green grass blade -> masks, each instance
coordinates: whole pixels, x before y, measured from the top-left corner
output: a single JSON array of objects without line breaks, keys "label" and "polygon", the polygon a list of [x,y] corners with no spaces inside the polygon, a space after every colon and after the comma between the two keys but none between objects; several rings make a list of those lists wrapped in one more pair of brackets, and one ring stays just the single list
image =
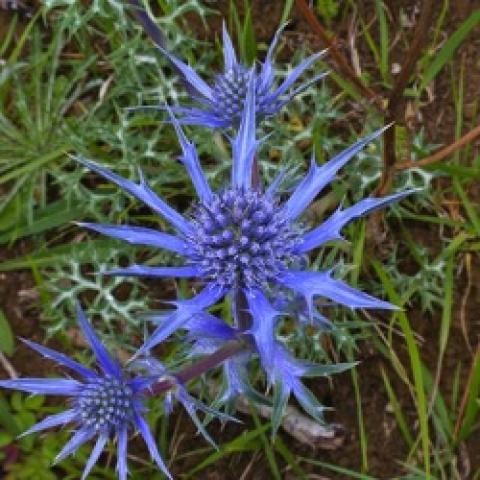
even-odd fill
[{"label": "green grass blade", "polygon": [[277,480],[282,480],[282,476],[276,461],[275,456],[272,446],[270,442],[267,438],[265,434],[261,429],[262,425],[253,405],[250,403],[250,412],[254,421],[255,426],[260,432],[260,439],[262,443],[265,454],[267,458],[270,470],[273,478]]},{"label": "green grass blade", "polygon": [[185,479],[194,478],[196,474],[222,458],[226,455],[239,452],[252,451],[261,447],[261,443],[257,438],[271,427],[269,423],[255,430],[246,431],[231,441],[220,446],[219,450],[214,452],[188,472],[184,476]]},{"label": "green grass blade", "polygon": [[386,16],[385,11],[385,6],[381,0],[375,0],[375,5],[378,19],[379,23],[380,37],[380,65],[379,65],[381,74],[384,82],[388,83],[390,75],[389,68],[389,36],[388,25]]},{"label": "green grass blade", "polygon": [[443,358],[446,349],[450,331],[452,316],[453,292],[453,279],[454,261],[455,257],[454,255],[450,255],[447,260],[444,285],[444,295],[442,316],[439,337],[439,362]]},{"label": "green grass blade", "polygon": [[40,210],[32,221],[25,220],[6,232],[0,234],[0,244],[6,243],[31,235],[42,233],[53,228],[63,226],[74,220],[80,219],[85,213],[85,208],[81,207],[71,207],[68,201],[59,201],[49,205],[44,209]]},{"label": "green grass blade", "polygon": [[29,38],[32,29],[36,22],[40,17],[43,10],[39,9],[27,26],[23,32],[20,38],[17,42],[15,47],[8,59],[8,63],[11,65],[15,63],[18,59],[21,53],[26,42]]},{"label": "green grass blade", "polygon": [[8,29],[5,35],[4,36],[2,44],[0,48],[0,58],[2,58],[7,50],[13,38],[13,36],[16,30],[18,19],[16,15],[11,21]]},{"label": "green grass blade", "polygon": [[[430,451],[430,444],[426,397],[419,350],[408,318],[402,310],[394,313],[399,322],[400,327],[404,335],[411,366],[414,381],[416,402],[416,406],[419,422],[425,472],[426,480],[431,480]],[[378,260],[372,259],[371,262],[374,269],[384,288],[388,295],[390,301],[395,304],[401,306],[401,299],[395,291],[392,281]]]},{"label": "green grass blade", "polygon": [[2,310],[0,310],[0,351],[4,352],[6,355],[10,356],[14,353],[15,343],[13,333],[9,322],[6,316]]},{"label": "green grass blade", "polygon": [[251,12],[251,8],[252,7],[248,6],[244,20],[242,31],[242,43],[241,47],[242,57],[247,65],[251,65],[255,62],[257,55],[257,46],[253,24],[253,21]]},{"label": "green grass blade", "polygon": [[312,465],[318,466],[331,471],[345,476],[341,478],[349,479],[364,480],[378,480],[377,478],[372,476],[350,470],[339,466],[317,460],[310,459],[305,457],[299,457],[298,460]]},{"label": "green grass blade", "polygon": [[455,190],[462,202],[466,213],[470,221],[476,232],[477,236],[480,236],[480,219],[474,206],[468,197],[465,191],[460,183],[457,179],[454,179],[453,184]]},{"label": "green grass blade", "polygon": [[[453,427],[447,407],[443,397],[439,391],[438,386],[434,385],[434,380],[429,370],[425,364],[422,364],[422,371],[425,387],[426,394],[431,396],[435,395],[433,403],[433,423],[437,431],[437,438],[441,438],[444,445],[447,445],[453,434]],[[437,388],[437,391],[434,392],[434,388]]]},{"label": "green grass blade", "polygon": [[478,421],[480,410],[480,350],[477,350],[477,353],[473,361],[472,372],[472,380],[469,388],[464,416],[458,437],[458,441],[465,440],[471,434],[473,429]]},{"label": "green grass blade", "polygon": [[420,90],[425,89],[428,85],[436,76],[449,60],[451,60],[454,54],[457,49],[476,25],[480,22],[480,8],[472,13],[466,21],[461,24],[461,25],[451,36],[445,43],[432,62],[427,68],[423,75],[422,81],[420,85]]},{"label": "green grass blade", "polygon": [[382,367],[381,372],[387,394],[394,413],[394,415],[401,433],[407,444],[409,448],[412,448],[414,441],[413,437],[411,433],[406,419],[401,408],[401,406],[393,389],[387,374]]},{"label": "green grass blade", "polygon": [[333,80],[346,94],[350,96],[355,100],[361,102],[362,100],[362,95],[358,91],[354,85],[350,82],[346,80],[340,75],[336,74],[335,72],[331,71],[328,77]]},{"label": "green grass blade", "polygon": [[308,480],[308,479],[305,473],[297,463],[295,455],[291,453],[285,444],[281,439],[280,436],[277,436],[274,443],[274,447],[277,451],[284,459],[286,463],[290,466],[292,470],[297,476],[298,480]]},{"label": "green grass blade", "polygon": [[63,156],[66,152],[65,147],[62,147],[43,155],[36,159],[19,168],[12,170],[0,177],[0,184],[1,184],[10,180],[18,177],[25,174],[30,174],[38,171],[39,167],[44,165]]},{"label": "green grass blade", "polygon": [[280,22],[280,25],[282,25],[287,21],[289,17],[293,6],[294,0],[286,0],[285,3]]}]

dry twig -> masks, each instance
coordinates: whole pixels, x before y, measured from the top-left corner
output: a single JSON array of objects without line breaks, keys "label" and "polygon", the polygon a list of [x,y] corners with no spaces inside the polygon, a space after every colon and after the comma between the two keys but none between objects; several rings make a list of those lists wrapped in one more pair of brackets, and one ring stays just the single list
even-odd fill
[{"label": "dry twig", "polygon": [[415,167],[423,167],[444,159],[473,141],[480,136],[480,125],[470,131],[458,140],[447,146],[438,150],[437,152],[427,157],[417,161],[407,161],[396,165],[396,170],[403,170]]},{"label": "dry twig", "polygon": [[[388,99],[387,112],[385,119],[385,125],[392,123],[402,123],[405,109],[404,91],[410,79],[411,75],[424,47],[428,34],[429,29],[435,15],[435,6],[436,2],[433,0],[424,0],[421,9],[416,27],[413,34],[413,39],[409,49],[405,56],[405,61],[391,91]],[[395,128],[390,128],[385,132],[384,139],[384,147],[383,158],[384,166],[380,183],[376,191],[378,196],[382,196],[388,193],[393,176],[396,163],[396,133]]]},{"label": "dry twig", "polygon": [[337,47],[338,43],[337,39],[335,37],[331,38],[324,29],[311,9],[310,9],[305,0],[296,0],[296,5],[307,22],[320,39],[329,49],[330,53],[337,65],[341,73],[353,83],[364,96],[381,110],[381,103],[376,93],[362,82],[362,80],[357,76],[355,71],[350,65],[348,61]]},{"label": "dry twig", "polygon": [[8,375],[9,375],[10,379],[14,379],[18,378],[18,374],[13,366],[3,353],[3,352],[0,351],[0,363]]},{"label": "dry twig", "polygon": [[[331,450],[335,450],[339,448],[344,444],[346,432],[343,426],[336,424],[332,424],[328,426],[322,425],[306,416],[302,413],[294,406],[288,405],[284,414],[281,425],[282,429],[298,441],[315,449]],[[250,414],[250,402],[245,396],[239,396],[236,402],[236,406],[239,411],[246,414]],[[258,405],[255,407],[258,414],[264,418],[270,419],[273,411],[272,407],[265,405]]]},{"label": "dry twig", "polygon": [[464,256],[466,274],[467,276],[467,282],[464,293],[462,296],[460,310],[460,323],[463,336],[468,349],[471,354],[473,354],[473,349],[469,338],[467,322],[466,315],[466,310],[468,298],[469,298],[472,286],[472,270],[471,266],[472,262],[472,255],[469,251]]}]

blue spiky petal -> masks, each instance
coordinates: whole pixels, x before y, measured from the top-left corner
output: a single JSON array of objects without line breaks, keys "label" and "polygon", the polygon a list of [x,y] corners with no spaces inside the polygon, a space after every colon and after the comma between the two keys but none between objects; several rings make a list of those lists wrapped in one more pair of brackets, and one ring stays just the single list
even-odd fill
[{"label": "blue spiky petal", "polygon": [[168,478],[172,478],[159,454],[153,438],[143,417],[145,389],[154,381],[147,377],[133,377],[122,369],[118,362],[112,358],[93,330],[84,313],[78,304],[77,309],[78,323],[97,360],[99,371],[87,368],[65,355],[33,342],[25,340],[26,344],[44,356],[71,370],[82,378],[78,380],[59,378],[23,378],[0,381],[0,387],[28,392],[35,394],[69,396],[71,409],[47,417],[27,430],[23,435],[40,432],[46,429],[73,423],[76,427],[73,434],[56,457],[54,462],[59,462],[66,458],[91,439],[97,438],[82,475],[82,480],[86,478],[98,460],[109,439],[118,438],[117,472],[119,480],[127,480],[127,439],[129,431],[139,431],[146,440],[150,452],[161,470]]}]

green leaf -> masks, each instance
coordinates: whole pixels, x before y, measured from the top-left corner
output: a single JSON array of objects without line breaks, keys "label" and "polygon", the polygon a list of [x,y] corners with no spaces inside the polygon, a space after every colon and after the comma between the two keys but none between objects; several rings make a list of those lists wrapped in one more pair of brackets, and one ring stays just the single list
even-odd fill
[{"label": "green leaf", "polygon": [[18,412],[22,411],[24,409],[23,405],[22,394],[18,391],[16,391],[12,394],[11,399],[11,404],[14,410]]},{"label": "green leaf", "polygon": [[321,467],[328,470],[341,474],[342,476],[341,478],[349,479],[368,480],[378,480],[378,478],[365,474],[356,472],[339,466],[316,460],[304,457],[298,457],[297,460],[302,461],[309,464]]},{"label": "green leaf", "polygon": [[[266,436],[264,432],[261,432],[260,436],[263,446],[269,465],[272,477],[277,480],[281,480],[282,478],[279,467],[276,460],[274,451],[273,451],[271,443],[268,441]],[[262,425],[253,405],[250,404],[250,412],[254,421],[255,426],[257,429],[261,429]]]},{"label": "green leaf", "polygon": [[296,456],[290,451],[279,436],[277,436],[274,443],[274,447],[277,452],[281,455],[292,470],[296,475],[299,480],[308,480],[307,476],[303,471],[298,464],[296,460]]},{"label": "green leaf", "polygon": [[289,397],[289,390],[285,388],[281,381],[274,384],[273,391],[273,408],[271,417],[272,431],[272,437],[276,437],[275,436],[281,424],[283,416]]},{"label": "green leaf", "polygon": [[242,55],[247,64],[248,65],[252,65],[256,59],[257,55],[257,47],[255,35],[253,26],[253,22],[251,13],[251,9],[252,8],[248,7],[244,22],[242,33]]},{"label": "green leaf", "polygon": [[471,223],[476,233],[476,234],[480,236],[480,219],[476,207],[470,200],[467,194],[458,179],[454,179],[453,186],[456,192],[459,196],[463,204],[464,208]]},{"label": "green leaf", "polygon": [[293,6],[293,1],[295,0],[286,0],[283,11],[280,23],[280,25],[282,25],[287,21],[289,17]]},{"label": "green leaf", "polygon": [[0,184],[4,183],[18,177],[22,175],[32,175],[38,172],[40,168],[46,164],[58,159],[64,156],[67,150],[66,145],[43,155],[38,156],[35,160],[33,160],[26,164],[18,168],[13,168],[8,172],[1,176],[0,177]]},{"label": "green leaf", "polygon": [[20,429],[19,429],[17,424],[12,415],[11,409],[7,401],[4,396],[0,395],[0,424],[10,435],[16,436],[20,433]]},{"label": "green leaf", "polygon": [[378,0],[375,0],[375,4],[377,15],[379,20],[380,36],[380,65],[379,65],[382,76],[385,83],[389,81],[390,72],[389,71],[389,36],[387,19],[385,13],[385,7],[382,1]]},{"label": "green leaf", "polygon": [[69,261],[89,252],[95,252],[98,261],[101,259],[109,256],[114,245],[111,240],[105,240],[101,239],[84,242],[76,244],[65,244],[34,252],[30,254],[0,263],[0,272],[10,271],[20,269],[29,269],[33,265],[39,267],[47,267],[54,262]]},{"label": "green leaf", "polygon": [[[419,349],[412,329],[408,318],[404,311],[398,311],[393,313],[394,317],[398,322],[403,334],[406,347],[410,362],[414,383],[415,400],[419,423],[420,436],[422,445],[425,476],[427,480],[431,480],[430,451],[430,441],[427,408],[427,402],[425,393],[423,372]],[[376,259],[372,259],[371,263],[386,292],[391,302],[399,306],[403,306],[401,298],[395,290],[392,280],[381,264]]]},{"label": "green leaf", "polygon": [[14,337],[8,320],[2,310],[0,310],[0,350],[6,354],[6,355],[11,356],[13,353],[15,346]]},{"label": "green leaf", "polygon": [[220,460],[224,456],[231,453],[254,451],[262,446],[258,438],[261,433],[264,432],[270,428],[270,424],[268,423],[257,429],[244,432],[233,440],[220,446],[219,450],[214,452],[203,460],[191,470],[185,474],[185,480],[191,478],[199,478],[194,476],[200,471]]},{"label": "green leaf", "polygon": [[38,410],[43,405],[45,401],[45,397],[42,395],[31,395],[33,396],[28,396],[25,400],[24,405],[26,409],[33,410]]},{"label": "green leaf", "polygon": [[303,377],[308,378],[322,376],[329,376],[335,374],[341,373],[354,367],[359,363],[357,362],[345,362],[341,363],[322,365],[313,365],[309,368],[307,372],[302,375]]},{"label": "green leaf", "polygon": [[4,431],[0,431],[0,448],[4,447],[12,442],[14,438],[11,434]]},{"label": "green leaf", "polygon": [[381,373],[389,400],[389,402],[393,410],[397,424],[403,437],[409,448],[412,448],[414,444],[413,436],[412,435],[407,421],[402,410],[401,404],[398,399],[393,388],[392,387],[388,376],[385,370],[381,367]]},{"label": "green leaf", "polygon": [[81,218],[85,212],[85,208],[73,206],[67,202],[62,200],[53,203],[42,209],[37,212],[32,222],[30,219],[24,219],[21,223],[19,222],[11,229],[7,232],[0,234],[0,244],[7,243],[29,235],[38,234],[59,226],[63,226],[72,221]]},{"label": "green leaf", "polygon": [[338,15],[340,6],[340,0],[317,0],[317,10],[320,16],[323,18],[329,27],[334,18]]},{"label": "green leaf", "polygon": [[478,349],[471,368],[471,381],[468,386],[467,398],[467,402],[464,416],[458,438],[459,442],[465,440],[472,432],[478,420],[480,413],[480,404],[479,400],[480,396],[480,354]]},{"label": "green leaf", "polygon": [[478,9],[472,13],[467,20],[460,25],[460,26],[445,43],[432,62],[427,68],[423,76],[422,82],[420,85],[420,90],[425,89],[428,85],[436,76],[445,65],[453,56],[455,52],[471,31],[480,21],[480,9]]}]

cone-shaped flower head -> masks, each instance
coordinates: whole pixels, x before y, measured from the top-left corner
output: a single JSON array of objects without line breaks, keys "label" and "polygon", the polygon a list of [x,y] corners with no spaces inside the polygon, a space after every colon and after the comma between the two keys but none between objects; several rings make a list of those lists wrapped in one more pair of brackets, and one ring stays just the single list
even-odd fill
[{"label": "cone-shaped flower head", "polygon": [[301,229],[295,224],[291,224],[273,199],[255,190],[232,187],[218,194],[213,194],[208,204],[199,203],[192,216],[193,233],[187,237],[192,247],[192,264],[197,267],[200,275],[209,281],[213,281],[225,288],[244,287],[250,288],[263,287],[275,279],[277,275],[289,267],[299,263],[301,256],[296,250],[301,242]]},{"label": "cone-shaped flower head", "polygon": [[278,111],[295,96],[326,75],[326,72],[315,76],[307,82],[292,90],[293,85],[303,73],[307,69],[325,53],[323,51],[310,56],[293,69],[283,82],[278,85],[275,79],[272,57],[283,27],[278,30],[267,53],[265,60],[259,67],[251,70],[238,61],[229,35],[224,24],[223,31],[224,73],[217,74],[212,85],[208,84],[196,73],[194,69],[180,60],[164,48],[159,47],[182,77],[194,99],[200,103],[202,107],[173,107],[174,113],[179,115],[179,121],[184,124],[201,125],[214,128],[235,126],[240,124],[243,110],[247,95],[250,73],[253,72],[255,93],[255,109],[258,118],[272,115]]},{"label": "cone-shaped flower head", "polygon": [[62,378],[24,378],[0,381],[0,387],[19,390],[35,394],[64,396],[70,398],[70,408],[63,412],[49,416],[26,431],[23,435],[42,431],[46,429],[71,423],[76,425],[75,432],[54,460],[59,462],[76,451],[83,444],[96,437],[96,442],[82,475],[82,479],[86,478],[98,460],[109,438],[117,438],[117,473],[120,480],[127,479],[127,439],[130,431],[138,431],[145,441],[152,457],[162,471],[168,478],[172,478],[159,454],[155,441],[143,416],[143,399],[146,389],[152,384],[152,378],[138,376],[134,377],[123,371],[119,364],[111,357],[96,335],[80,307],[77,307],[78,324],[96,357],[99,369],[95,371],[82,365],[65,355],[30,341],[24,340],[27,345],[45,357],[72,371],[80,379]]},{"label": "cone-shaped flower head", "polygon": [[402,198],[412,192],[404,192],[381,199],[368,198],[348,208],[338,210],[322,224],[309,230],[298,219],[321,190],[333,180],[337,172],[367,144],[381,134],[383,129],[360,140],[322,166],[318,166],[313,158],[309,171],[285,202],[281,204],[276,195],[278,179],[264,192],[252,184],[253,165],[258,143],[255,137],[255,77],[250,75],[248,98],[238,135],[232,141],[233,160],[231,184],[222,191],[215,193],[211,190],[201,169],[195,148],[185,137],[179,125],[173,120],[183,152],[181,159],[188,171],[199,197],[192,216],[186,219],[170,207],[149,188],[142,175],[140,185],[125,179],[90,161],[79,159],[81,163],[112,181],[144,202],[171,222],[176,231],[176,236],[141,227],[92,224],[82,224],[88,228],[136,244],[150,245],[176,252],[185,258],[185,265],[178,267],[150,267],[135,265],[107,273],[119,275],[196,277],[204,281],[205,287],[197,296],[189,300],[172,302],[177,309],[164,319],[143,348],[149,349],[186,324],[190,318],[213,304],[230,291],[240,289],[244,291],[253,320],[251,330],[265,367],[273,361],[274,328],[280,313],[271,306],[271,299],[281,291],[289,290],[302,297],[309,317],[312,321],[319,318],[314,307],[314,298],[320,296],[351,308],[396,308],[390,304],[363,293],[332,277],[332,271],[310,271],[305,269],[304,256],[310,251],[328,241],[341,238],[340,231],[351,220]]}]

